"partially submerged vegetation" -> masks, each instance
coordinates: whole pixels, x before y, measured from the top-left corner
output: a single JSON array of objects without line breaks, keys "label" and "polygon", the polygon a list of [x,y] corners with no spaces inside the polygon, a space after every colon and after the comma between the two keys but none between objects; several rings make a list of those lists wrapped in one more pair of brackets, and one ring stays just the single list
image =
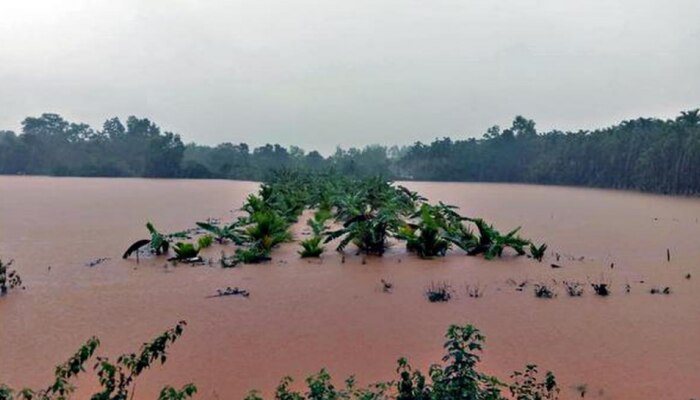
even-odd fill
[{"label": "partially submerged vegetation", "polygon": [[447,302],[451,299],[453,295],[453,291],[450,285],[446,282],[432,282],[425,290],[425,295],[429,302]]},{"label": "partially submerged vegetation", "polygon": [[[549,371],[542,377],[539,373],[536,365],[527,365],[523,371],[516,371],[511,376],[512,381],[509,385],[496,377],[480,372],[478,368],[485,339],[479,330],[470,325],[462,326],[453,325],[448,329],[444,346],[445,354],[441,363],[431,365],[427,374],[413,368],[405,358],[398,359],[397,376],[395,380],[374,384],[364,388],[357,387],[354,377],[346,379],[344,387],[338,388],[334,385],[328,372],[324,369],[306,379],[307,391],[292,390],[293,379],[287,376],[282,379],[275,393],[275,398],[281,400],[319,400],[323,399],[370,400],[442,400],[451,399],[496,400],[514,399],[523,400],[553,400],[558,399],[560,391],[554,375]],[[245,400],[264,400],[259,392],[253,390]]]},{"label": "partially submerged vegetation", "polygon": [[[137,378],[144,372],[157,363],[164,364],[167,359],[167,348],[177,340],[182,334],[186,325],[186,321],[180,321],[172,328],[166,331],[150,342],[143,345],[138,353],[129,353],[119,356],[114,362],[105,356],[97,356],[93,369],[98,378],[98,390],[89,397],[92,400],[123,400],[132,399],[135,390]],[[94,356],[100,345],[99,338],[92,337],[68,360],[55,368],[54,380],[48,387],[41,389],[24,388],[20,390],[15,390],[4,384],[0,383],[0,400],[64,400],[72,398],[76,388],[74,381],[86,372],[86,365]],[[164,387],[158,396],[158,400],[183,400],[193,397],[197,392],[196,385],[188,384],[179,389],[169,386]]]},{"label": "partially submerged vegetation", "polygon": [[0,296],[4,296],[6,294],[11,290],[22,286],[22,280],[20,276],[17,271],[11,268],[15,260],[11,260],[8,262],[4,262],[0,258]]},{"label": "partially submerged vegetation", "polygon": [[[471,256],[482,255],[488,260],[501,257],[506,249],[512,249],[516,255],[524,255],[528,245],[533,257],[541,261],[547,245],[536,246],[518,235],[520,227],[503,234],[482,218],[464,216],[458,213],[457,207],[440,202],[433,204],[420,195],[380,177],[357,179],[345,177],[330,173],[307,173],[299,171],[279,171],[262,185],[258,193],[249,195],[241,209],[244,215],[228,223],[197,222],[197,226],[221,244],[232,243],[237,246],[233,257],[220,261],[223,266],[234,266],[240,263],[258,263],[270,260],[273,250],[282,243],[293,240],[290,228],[307,208],[314,210],[314,216],[306,222],[312,232],[312,236],[301,241],[300,257],[319,257],[324,251],[324,244],[336,243],[336,250],[342,253],[352,244],[359,253],[381,257],[394,240],[405,242],[407,250],[423,258],[443,257],[455,246]],[[151,253],[157,256],[167,254],[171,247],[176,252],[176,261],[196,257],[201,249],[211,244],[211,239],[198,239],[197,244],[180,242],[173,245],[171,240],[188,236],[182,232],[168,235],[161,233],[150,222],[146,225],[152,238],[137,241],[123,253],[126,258],[148,245]],[[327,225],[332,218],[334,229]]]}]

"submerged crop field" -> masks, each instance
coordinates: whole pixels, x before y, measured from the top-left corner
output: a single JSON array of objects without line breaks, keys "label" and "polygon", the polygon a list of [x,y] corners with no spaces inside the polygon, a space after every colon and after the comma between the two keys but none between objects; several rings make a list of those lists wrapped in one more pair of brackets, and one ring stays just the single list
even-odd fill
[{"label": "submerged crop field", "polygon": [[[1,247],[7,284],[0,305],[2,347],[0,372],[5,396],[22,396],[22,388],[32,388],[35,398],[57,398],[70,393],[79,398],[99,394],[98,398],[245,398],[460,398],[457,392],[484,398],[618,398],[650,393],[657,397],[691,396],[696,390],[691,367],[698,359],[693,341],[696,266],[691,262],[699,254],[691,238],[700,228],[694,216],[700,207],[697,200],[585,189],[483,184],[391,183],[379,178],[357,179],[286,171],[263,184],[225,181],[163,181],[12,177],[0,178],[7,193],[0,204],[4,235]],[[27,332],[36,332],[40,340],[26,342]],[[447,331],[446,359],[440,350]],[[137,200],[122,194],[126,192],[142,193]],[[668,334],[684,340],[667,342]]]}]

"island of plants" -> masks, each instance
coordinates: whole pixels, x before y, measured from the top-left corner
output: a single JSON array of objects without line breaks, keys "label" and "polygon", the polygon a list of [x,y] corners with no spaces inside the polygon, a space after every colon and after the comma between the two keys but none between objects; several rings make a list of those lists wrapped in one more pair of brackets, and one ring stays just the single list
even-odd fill
[{"label": "island of plants", "polygon": [[172,260],[183,261],[197,257],[199,250],[210,245],[214,241],[220,244],[232,243],[237,246],[233,256],[222,257],[221,266],[232,267],[241,263],[252,264],[270,260],[274,249],[280,244],[293,240],[290,228],[302,215],[305,210],[313,210],[313,217],[306,222],[311,230],[311,236],[299,242],[301,246],[300,257],[319,257],[324,251],[324,245],[332,242],[336,243],[336,250],[342,254],[351,243],[360,254],[382,256],[392,240],[404,242],[407,250],[424,259],[445,256],[452,247],[460,249],[470,256],[482,255],[487,261],[499,257],[509,248],[519,255],[525,255],[527,249],[535,260],[541,261],[547,248],[545,244],[538,246],[518,235],[519,227],[504,234],[482,218],[459,215],[456,207],[440,202],[434,203],[417,193],[380,177],[358,179],[341,176],[331,172],[319,173],[286,170],[273,173],[256,194],[249,194],[241,210],[245,214],[227,223],[209,221],[197,222],[198,230],[207,234],[191,244],[182,240],[192,239],[190,234],[196,230],[166,234],[160,233],[150,222],[146,225],[151,237],[134,242],[123,254],[124,259],[143,251],[157,256],[167,254],[171,247],[176,253]]}]

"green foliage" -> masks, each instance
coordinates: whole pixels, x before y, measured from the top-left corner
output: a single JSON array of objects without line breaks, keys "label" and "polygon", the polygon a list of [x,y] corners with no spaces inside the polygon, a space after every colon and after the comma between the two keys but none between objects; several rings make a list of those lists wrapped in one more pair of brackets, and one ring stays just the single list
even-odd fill
[{"label": "green foliage", "polygon": [[197,239],[197,245],[200,250],[206,248],[210,247],[213,243],[214,239],[212,236],[207,234],[207,235],[202,236]]},{"label": "green foliage", "polygon": [[521,229],[519,227],[503,235],[482,219],[477,218],[475,219],[470,219],[477,227],[479,234],[479,240],[477,245],[467,252],[470,255],[484,254],[485,259],[490,260],[501,256],[505,248],[509,247],[516,251],[518,255],[525,255],[524,246],[531,244],[528,240],[518,237],[517,232]]},{"label": "green foliage", "polygon": [[[157,337],[151,342],[144,344],[139,353],[122,354],[113,364],[107,357],[98,356],[94,369],[97,375],[100,389],[89,398],[93,400],[127,400],[132,398],[137,378],[145,371],[157,362],[165,363],[167,359],[167,348],[181,336],[186,325],[185,321],[180,321],[176,326]],[[45,389],[37,390],[26,388],[16,392],[4,384],[0,384],[0,400],[68,400],[76,389],[72,381],[79,375],[85,372],[85,365],[94,355],[101,342],[93,336],[66,362],[56,367],[54,375],[54,382]],[[195,385],[189,384],[178,390],[167,385],[160,393],[159,400],[182,400],[190,398],[197,392]]]},{"label": "green foliage", "polygon": [[158,400],[183,400],[194,397],[197,392],[196,386],[192,384],[187,384],[181,389],[177,389],[170,386],[163,388],[159,395]]},{"label": "green foliage", "polygon": [[546,243],[544,243],[538,247],[538,246],[534,245],[534,243],[530,243],[529,246],[531,256],[538,261],[541,262],[546,252],[547,248],[548,247]]},{"label": "green foliage", "polygon": [[[372,385],[366,388],[357,388],[353,377],[347,379],[343,388],[335,388],[326,369],[306,379],[306,391],[302,392],[291,389],[293,381],[290,377],[283,378],[277,388],[274,398],[280,400],[445,400],[505,400],[509,397],[503,396],[503,390],[507,389],[513,398],[519,400],[556,400],[560,390],[552,373],[548,371],[544,379],[540,381],[536,365],[528,365],[524,372],[514,372],[512,376],[513,381],[510,385],[506,385],[496,378],[478,370],[484,339],[480,331],[470,325],[449,327],[444,345],[445,354],[442,359],[442,363],[432,365],[427,374],[414,370],[404,358],[399,359],[397,370],[398,378],[393,381]],[[253,390],[245,400],[263,400],[259,392]]]},{"label": "green foliage", "polygon": [[454,207],[441,204],[434,206],[423,202],[417,212],[410,217],[418,222],[410,222],[401,227],[397,235],[397,238],[407,241],[407,250],[416,252],[422,258],[429,258],[437,256],[444,256],[449,249],[452,243],[450,239],[454,235],[450,234],[458,223],[461,227],[461,217],[457,215],[453,212]]},{"label": "green foliage", "polygon": [[250,264],[255,264],[271,260],[269,253],[263,249],[255,246],[248,248],[241,248],[236,250],[234,256],[235,264],[239,263]]},{"label": "green foliage", "polygon": [[184,260],[196,257],[199,253],[199,249],[195,245],[191,243],[178,242],[173,246],[173,250],[174,250],[176,254],[176,258],[179,260]]},{"label": "green foliage", "polygon": [[515,382],[508,388],[514,400],[554,400],[558,398],[560,390],[556,382],[555,376],[549,370],[546,374],[543,382],[538,379],[538,371],[536,365],[527,365],[523,372],[515,372],[510,376]]},{"label": "green foliage", "polygon": [[288,229],[288,223],[282,216],[272,209],[261,211],[255,211],[247,220],[248,225],[243,229],[243,241],[261,249],[268,253],[276,246],[292,239],[291,234]]},{"label": "green foliage", "polygon": [[146,226],[148,230],[151,235],[150,244],[151,249],[156,255],[167,254],[170,244],[168,238],[155,229],[155,228],[151,222],[147,222]]},{"label": "green foliage", "polygon": [[238,220],[224,226],[219,226],[216,224],[208,222],[196,222],[196,225],[213,235],[218,243],[222,244],[227,241],[231,241],[236,244],[242,244],[243,240],[238,229],[243,221]]},{"label": "green foliage", "polygon": [[140,248],[141,248],[149,244],[151,252],[158,256],[161,255],[167,254],[170,247],[172,238],[181,238],[186,237],[186,233],[180,232],[166,235],[159,232],[151,222],[147,222],[146,227],[152,238],[139,240],[133,243],[125,252],[122,257],[126,259],[132,254],[138,252]]},{"label": "green foliage", "polygon": [[10,260],[9,262],[4,262],[0,258],[0,296],[7,294],[9,290],[22,286],[22,280],[19,274],[15,270],[10,268],[14,262],[14,260]]},{"label": "green foliage", "polygon": [[[133,176],[246,179],[259,181],[268,180],[273,170],[292,169],[321,173],[333,170],[340,176],[360,178],[377,175],[406,180],[446,181],[519,182],[616,188],[679,194],[699,194],[700,187],[700,110],[682,111],[675,119],[640,118],[595,131],[537,132],[534,121],[517,115],[509,128],[492,127],[479,139],[454,140],[444,137],[427,144],[419,142],[405,147],[368,146],[361,149],[337,150],[332,156],[324,157],[316,151],[305,152],[299,148],[268,144],[254,149],[245,144],[223,143],[214,147],[191,144],[185,146],[177,134],[163,132],[151,120],[129,117],[125,124],[117,118],[106,120],[101,130],[82,123],[72,123],[55,114],[45,114],[23,120],[21,134],[0,130],[0,174],[19,175]],[[299,212],[300,202],[287,196],[284,216],[292,218]],[[314,207],[326,206],[329,199],[311,192]]]},{"label": "green foliage", "polygon": [[324,249],[321,243],[323,237],[319,236],[311,236],[313,237],[304,240],[300,242],[302,249],[299,253],[302,258],[315,257],[319,257],[323,253]]}]

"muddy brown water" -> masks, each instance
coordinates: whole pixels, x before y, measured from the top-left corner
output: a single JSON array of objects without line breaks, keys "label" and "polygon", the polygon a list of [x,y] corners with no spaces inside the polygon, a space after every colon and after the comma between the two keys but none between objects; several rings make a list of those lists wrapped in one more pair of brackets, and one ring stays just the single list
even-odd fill
[{"label": "muddy brown water", "polygon": [[[539,364],[541,370],[554,370],[562,386],[562,398],[577,398],[576,385],[587,385],[586,398],[625,399],[687,399],[700,394],[700,200],[589,189],[498,184],[412,183],[406,184],[433,199],[459,205],[464,214],[483,216],[504,230],[521,225],[523,236],[546,242],[560,255],[561,269],[549,268],[555,257],[549,251],[544,263],[509,256],[493,263],[454,252],[441,259],[422,261],[395,246],[385,257],[366,260],[350,253],[343,265],[335,252],[329,250],[320,261],[299,260],[294,242],[275,250],[272,263],[225,270],[215,267],[164,267],[164,260],[122,261],[119,255],[131,241],[146,236],[143,225],[148,219],[165,232],[187,228],[208,217],[227,218],[258,185],[253,182],[23,177],[0,177],[0,258],[13,260],[27,287],[0,299],[0,380],[15,387],[48,385],[55,365],[67,359],[89,336],[97,335],[103,343],[101,353],[113,356],[132,350],[184,318],[188,323],[184,336],[172,347],[168,363],[145,373],[137,386],[136,399],[155,398],[162,385],[196,382],[202,399],[238,399],[254,387],[269,394],[282,376],[291,375],[299,380],[325,366],[339,382],[353,373],[363,384],[393,378],[396,359],[403,355],[421,369],[440,359],[444,332],[449,324],[475,324],[487,337],[482,369],[505,378],[528,363]],[[569,298],[557,280],[576,280],[586,283],[603,279],[612,283],[612,294],[605,298],[595,296],[588,285],[582,298]],[[455,300],[445,304],[430,304],[422,294],[431,281],[449,281],[455,292]],[[535,299],[531,283],[548,281],[559,295],[553,300]],[[227,285],[249,289],[251,297],[204,298]],[[466,295],[465,285],[480,285],[485,295],[477,300]],[[77,382],[84,397],[94,385],[94,377],[87,376]],[[651,286],[671,287],[672,295],[649,295]],[[215,246],[204,254],[213,258],[234,248]],[[380,279],[393,282],[393,294],[382,293]],[[520,293],[508,280],[532,282]],[[85,263],[104,256],[112,259],[91,268]],[[304,225],[294,226],[296,238],[303,238]],[[671,263],[666,260],[666,248],[671,249]]]}]

